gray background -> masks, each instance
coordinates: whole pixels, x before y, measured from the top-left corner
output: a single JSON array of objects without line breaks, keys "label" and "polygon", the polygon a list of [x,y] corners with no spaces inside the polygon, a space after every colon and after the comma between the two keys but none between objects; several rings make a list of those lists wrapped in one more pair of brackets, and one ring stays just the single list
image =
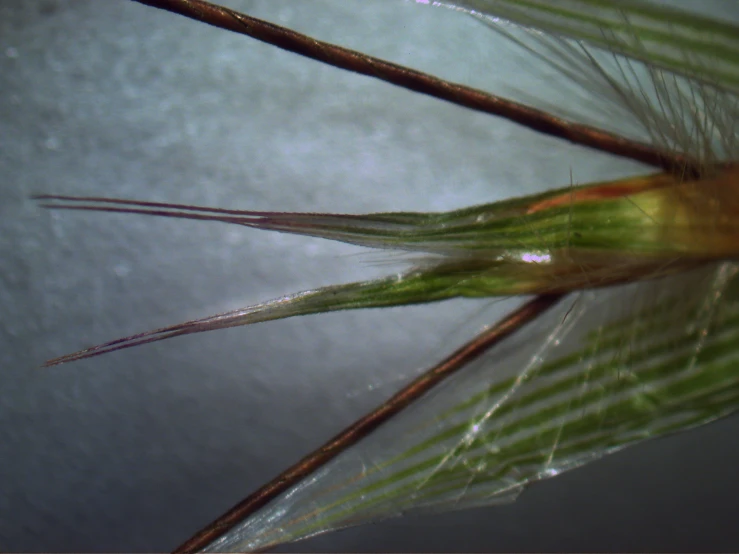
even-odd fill
[{"label": "gray background", "polygon": [[[0,549],[19,551],[156,551],[170,549],[402,385],[415,374],[510,307],[511,303],[453,302],[435,306],[317,316],[177,339],[53,369],[37,369],[48,358],[125,334],[231,309],[299,290],[388,272],[387,256],[368,255],[360,248],[227,226],[129,216],[42,211],[28,197],[34,193],[92,194],[260,210],[347,211],[448,209],[569,183],[613,177],[640,170],[637,166],[531,134],[507,123],[311,62],[240,37],[123,0],[1,0],[0,5],[0,493]],[[531,488],[514,505],[424,517],[408,517],[312,539],[289,549],[369,551],[739,550],[737,417],[706,428],[637,447]],[[228,4],[311,34],[498,93],[514,87],[536,92],[555,103],[568,102],[530,68],[507,55],[498,38],[467,16],[396,0],[240,0]],[[735,0],[680,4],[736,16]]]}]

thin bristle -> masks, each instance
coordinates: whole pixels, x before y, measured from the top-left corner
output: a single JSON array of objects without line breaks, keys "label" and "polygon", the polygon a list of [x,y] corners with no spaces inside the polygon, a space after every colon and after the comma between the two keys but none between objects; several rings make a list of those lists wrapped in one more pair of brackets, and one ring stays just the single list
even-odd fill
[{"label": "thin bristle", "polygon": [[[207,207],[183,204],[128,200],[116,198],[102,197],[37,194],[39,195],[32,195],[30,199],[46,201],[55,201],[62,202],[62,204],[41,204],[42,207],[56,209],[78,205],[89,205],[90,209],[94,209],[94,204],[110,204],[121,205],[189,211],[225,214],[243,216],[269,216],[274,214],[274,212],[268,212],[237,210]],[[65,206],[64,202],[77,203]]]},{"label": "thin bristle", "polygon": [[42,367],[49,367],[75,361],[89,358],[116,351],[183,335],[230,327],[239,324],[235,322],[251,309],[247,308],[246,310],[237,310],[148,331],[120,338],[46,361]]}]

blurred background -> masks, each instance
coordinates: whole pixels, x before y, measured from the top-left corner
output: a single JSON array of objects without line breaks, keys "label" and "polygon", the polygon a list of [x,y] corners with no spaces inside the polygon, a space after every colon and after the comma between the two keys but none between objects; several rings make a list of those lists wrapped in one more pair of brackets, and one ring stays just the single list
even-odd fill
[{"label": "blurred background", "polygon": [[[120,336],[236,308],[296,291],[393,272],[392,256],[334,243],[217,224],[122,215],[43,211],[29,198],[33,193],[82,194],[260,210],[353,212],[450,209],[564,185],[629,175],[645,168],[522,130],[506,122],[321,65],[256,42],[126,0],[3,0],[0,4],[0,482],[0,549],[7,551],[168,551],[382,400],[518,302],[462,301],[429,306],[314,316],[180,338],[59,367],[39,369],[44,360]],[[410,516],[321,536],[282,550],[313,551],[739,551],[739,528],[736,524],[739,419],[734,417],[698,430],[638,446],[530,488],[512,505],[429,516]],[[497,93],[535,92],[554,105],[568,105],[541,70],[520,61],[494,33],[466,15],[402,0],[221,0],[223,4],[327,40]],[[736,18],[736,1],[672,1],[674,5]]]}]

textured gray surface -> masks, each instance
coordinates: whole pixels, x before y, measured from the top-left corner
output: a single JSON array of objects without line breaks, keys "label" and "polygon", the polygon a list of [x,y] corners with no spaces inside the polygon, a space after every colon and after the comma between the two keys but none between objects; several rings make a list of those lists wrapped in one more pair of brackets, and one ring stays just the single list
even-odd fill
[{"label": "textured gray surface", "polygon": [[[178,339],[49,370],[35,369],[47,358],[129,333],[233,308],[303,289],[385,272],[381,257],[357,256],[363,250],[314,240],[224,226],[120,216],[41,211],[27,198],[34,192],[103,195],[249,209],[359,212],[398,209],[446,209],[568,183],[571,169],[577,181],[618,176],[635,167],[522,131],[506,123],[310,62],[242,38],[123,0],[1,0],[0,5],[0,437],[0,550],[154,551],[170,549],[268,479],[347,424],[508,306],[470,303],[312,317]],[[739,421],[734,418],[698,431],[638,447],[534,487],[512,505],[422,518],[410,517],[341,532],[296,545],[299,550],[738,550],[736,514]],[[259,16],[452,79],[499,91],[505,85],[542,90],[548,83],[527,81],[526,70],[499,53],[496,38],[468,17],[398,1],[241,0],[229,4]],[[737,6],[728,0],[713,5],[728,11]]]}]

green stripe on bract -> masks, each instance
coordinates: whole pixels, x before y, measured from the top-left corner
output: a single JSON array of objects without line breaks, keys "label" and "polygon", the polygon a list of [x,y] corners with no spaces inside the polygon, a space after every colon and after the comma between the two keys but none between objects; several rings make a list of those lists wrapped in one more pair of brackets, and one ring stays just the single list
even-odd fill
[{"label": "green stripe on bract", "polygon": [[[663,173],[612,182],[602,182],[554,190],[547,193],[441,213],[383,213],[363,215],[303,214],[278,214],[246,224],[259,228],[320,237],[370,247],[436,254],[457,260],[496,261],[515,263],[557,262],[559,279],[568,260],[572,264],[602,266],[611,258],[621,265],[625,259],[632,259],[635,265],[661,264],[665,258],[680,254],[696,260],[704,260],[708,254],[704,242],[695,241],[696,232],[707,233],[716,227],[716,219],[727,215],[718,208],[709,209],[710,199],[698,190],[697,182],[680,182],[678,178]],[[699,184],[709,191],[718,186],[733,192],[739,172],[731,166]],[[720,244],[726,244],[727,236],[739,236],[739,226],[722,223]]]}]

